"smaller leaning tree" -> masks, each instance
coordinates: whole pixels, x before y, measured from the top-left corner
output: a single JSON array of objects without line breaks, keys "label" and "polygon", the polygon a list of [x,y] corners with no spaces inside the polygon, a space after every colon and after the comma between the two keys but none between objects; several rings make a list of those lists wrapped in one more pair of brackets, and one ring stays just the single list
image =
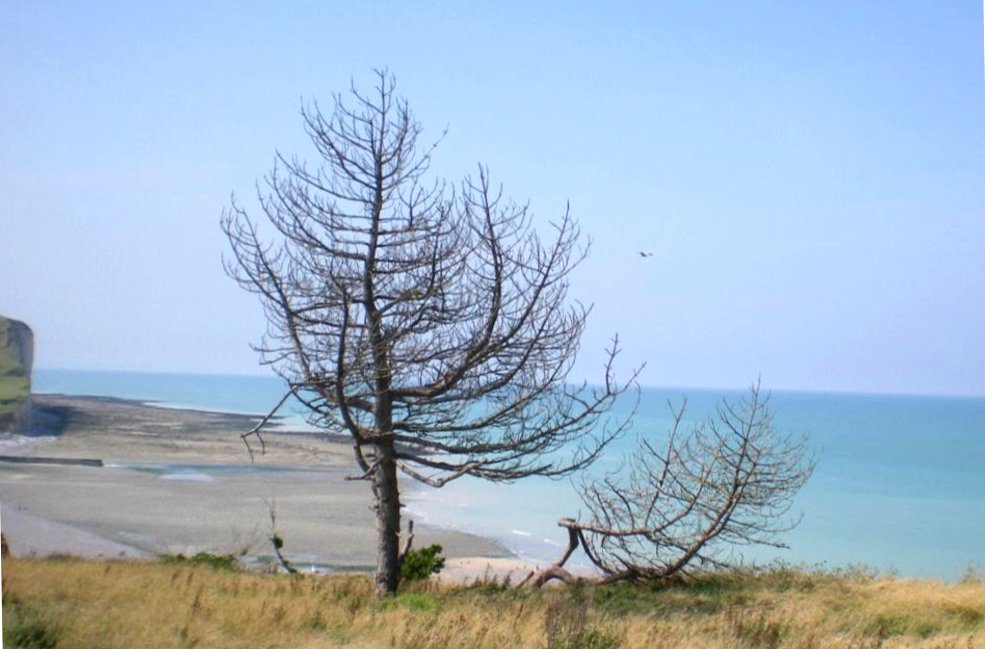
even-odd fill
[{"label": "smaller leaning tree", "polygon": [[673,411],[674,423],[662,442],[641,439],[626,468],[600,479],[582,481],[580,492],[588,514],[584,521],[564,517],[557,523],[568,530],[569,544],[559,561],[525,580],[537,587],[555,578],[569,583],[579,580],[562,567],[579,545],[594,565],[603,573],[602,581],[656,581],[687,572],[692,565],[722,569],[732,564],[736,547],[752,545],[787,547],[778,537],[798,524],[800,520],[787,518],[794,497],[812,474],[815,462],[806,449],[806,440],[777,433],[767,395],[762,395],[758,383],[751,387],[749,396],[737,403],[723,401],[715,416],[687,431],[681,430],[687,401]]},{"label": "smaller leaning tree", "polygon": [[553,226],[552,237],[545,242],[534,232],[526,207],[515,205],[492,187],[486,169],[480,166],[477,179],[465,179],[457,191],[440,181],[424,182],[434,147],[418,148],[421,129],[387,73],[378,71],[375,91],[365,96],[353,86],[349,103],[336,94],[333,113],[325,116],[317,105],[302,110],[303,123],[322,160],[316,168],[280,155],[257,198],[273,237],[264,240],[255,221],[234,201],[221,220],[233,252],[226,271],[262,302],[269,327],[258,348],[263,363],[270,365],[307,409],[311,423],[326,431],[347,433],[352,439],[355,460],[373,489],[378,531],[377,592],[395,593],[400,575],[400,510],[398,473],[436,488],[465,475],[496,481],[511,481],[531,476],[563,476],[589,465],[626,424],[600,420],[629,383],[616,383],[612,372],[619,342],[612,342],[599,388],[567,384],[589,309],[567,302],[568,275],[584,256],[577,226],[567,211]]}]

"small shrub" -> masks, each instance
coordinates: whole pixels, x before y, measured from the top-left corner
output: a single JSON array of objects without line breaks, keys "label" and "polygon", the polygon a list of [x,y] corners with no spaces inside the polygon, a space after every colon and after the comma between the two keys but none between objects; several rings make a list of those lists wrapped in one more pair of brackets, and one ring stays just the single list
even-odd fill
[{"label": "small shrub", "polygon": [[238,569],[236,556],[232,554],[217,554],[206,552],[199,552],[189,558],[182,554],[166,554],[161,556],[161,560],[166,563],[182,564],[193,566],[207,566],[216,570],[234,571]]},{"label": "small shrub", "polygon": [[409,581],[426,580],[430,575],[439,573],[446,561],[442,554],[443,549],[441,545],[435,544],[424,548],[410,550],[404,558],[401,568],[402,579]]}]

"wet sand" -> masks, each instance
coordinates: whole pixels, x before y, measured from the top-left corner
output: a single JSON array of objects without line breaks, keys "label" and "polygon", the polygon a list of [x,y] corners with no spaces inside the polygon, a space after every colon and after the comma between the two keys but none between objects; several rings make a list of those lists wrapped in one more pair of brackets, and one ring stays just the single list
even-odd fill
[{"label": "wet sand", "polygon": [[[18,456],[19,462],[0,462],[0,523],[13,553],[18,556],[63,554],[90,557],[151,557],[164,553],[216,552],[242,554],[249,563],[271,561],[271,508],[276,514],[276,533],[285,540],[284,552],[294,563],[366,570],[375,563],[376,533],[369,486],[365,481],[344,479],[356,474],[348,444],[311,433],[267,432],[265,453],[252,462],[240,435],[255,425],[257,417],[157,407],[148,404],[108,398],[43,395],[34,397],[38,426],[35,436],[6,441],[0,455]],[[452,563],[484,569],[484,565],[511,566],[488,559],[509,557],[509,552],[491,540],[457,532],[415,525],[415,547],[441,543],[447,557],[467,560]]]}]

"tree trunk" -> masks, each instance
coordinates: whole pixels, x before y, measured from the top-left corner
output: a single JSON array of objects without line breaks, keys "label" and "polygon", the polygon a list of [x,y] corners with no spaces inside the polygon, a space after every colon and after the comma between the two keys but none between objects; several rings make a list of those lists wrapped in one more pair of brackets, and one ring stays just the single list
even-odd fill
[{"label": "tree trunk", "polygon": [[392,440],[378,444],[378,463],[373,479],[373,486],[377,501],[376,506],[378,539],[377,568],[375,582],[377,596],[393,595],[397,591],[400,575],[400,551],[399,547],[400,515],[399,493],[393,444]]}]

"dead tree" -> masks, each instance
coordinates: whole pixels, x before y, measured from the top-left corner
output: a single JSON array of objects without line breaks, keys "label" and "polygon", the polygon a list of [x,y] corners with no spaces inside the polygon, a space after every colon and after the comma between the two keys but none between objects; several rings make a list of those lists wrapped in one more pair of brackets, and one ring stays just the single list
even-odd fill
[{"label": "dead tree", "polygon": [[493,187],[485,167],[455,190],[442,181],[424,181],[434,146],[419,148],[421,129],[387,73],[378,71],[374,92],[363,95],[354,86],[349,97],[335,96],[333,113],[324,116],[317,104],[302,110],[304,125],[322,160],[316,168],[281,154],[257,196],[270,238],[235,200],[221,219],[233,253],[225,264],[230,275],[261,300],[269,326],[257,350],[310,412],[309,421],[322,429],[351,435],[355,459],[375,498],[379,542],[376,581],[378,593],[394,593],[399,581],[400,502],[397,473],[436,487],[466,475],[497,481],[568,474],[590,464],[625,424],[602,417],[626,386],[612,377],[618,342],[609,349],[599,388],[566,383],[589,310],[567,301],[568,275],[585,254],[576,224],[567,211],[553,224],[550,240],[539,239],[525,206],[515,205]]},{"label": "dead tree", "polygon": [[786,547],[778,537],[800,522],[787,517],[794,497],[812,474],[815,462],[807,455],[806,440],[776,433],[767,398],[756,384],[751,388],[750,395],[737,404],[723,401],[716,415],[688,432],[681,431],[686,402],[674,411],[674,424],[663,442],[642,439],[626,470],[581,485],[581,496],[589,515],[583,520],[561,519],[558,524],[569,532],[569,546],[558,562],[525,580],[536,586],[555,578],[567,582],[575,579],[562,566],[580,545],[591,562],[602,572],[602,581],[609,583],[624,580],[655,581],[684,573],[693,566],[717,568],[731,566],[737,546],[758,545]]}]

